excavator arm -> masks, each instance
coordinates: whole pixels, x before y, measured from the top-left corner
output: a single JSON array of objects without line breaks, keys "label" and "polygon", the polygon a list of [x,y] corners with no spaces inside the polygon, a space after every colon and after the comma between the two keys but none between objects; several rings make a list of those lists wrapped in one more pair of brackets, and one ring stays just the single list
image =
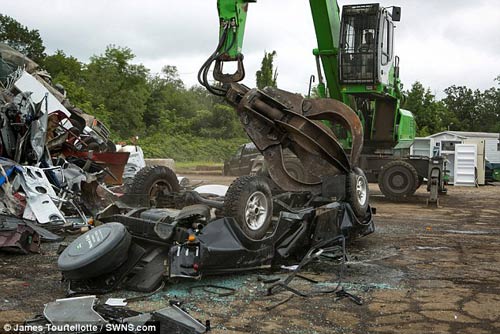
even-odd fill
[{"label": "excavator arm", "polygon": [[248,6],[249,3],[256,2],[256,0],[233,0],[229,1],[225,0],[218,0],[217,5],[219,15],[220,25],[219,37],[224,42],[220,49],[220,58],[229,61],[234,61],[242,58],[242,54],[241,54],[246,21]]},{"label": "excavator arm", "polygon": [[[330,0],[309,0],[313,20],[317,39],[318,47],[312,51],[316,58],[317,70],[319,79],[318,90],[320,97],[327,97],[327,89],[330,97],[340,101],[342,100],[340,84],[338,78],[338,61],[340,26],[340,10],[336,1]],[[224,83],[238,82],[244,79],[245,73],[243,63],[242,49],[249,2],[254,4],[257,0],[218,0],[217,5],[220,25],[219,30],[219,44],[216,51],[215,57],[214,80]],[[238,66],[235,74],[223,74],[223,64],[228,61],[236,61]],[[321,64],[322,65],[328,86],[323,79]]]},{"label": "excavator arm", "polygon": [[[239,83],[244,77],[242,46],[249,1],[245,0],[218,0],[218,9],[220,21],[219,42],[214,52],[203,65],[199,73],[199,82],[214,94],[225,97],[227,101],[235,107],[246,132],[267,161],[270,176],[281,189],[288,191],[306,191],[327,196],[327,186],[336,175],[351,175],[357,165],[362,146],[363,131],[360,119],[352,109],[337,99],[304,99],[302,96],[278,89],[268,87],[263,90],[251,89]],[[315,52],[319,68],[319,60],[333,72],[328,74],[330,95],[336,98],[340,96],[338,80],[334,78],[337,65],[338,39],[340,21],[338,7],[335,1],[327,0],[310,0],[319,46]],[[307,175],[300,179],[289,174],[283,160],[283,149],[290,149],[302,163]],[[332,130],[325,125],[325,121],[331,124],[337,124],[353,135],[353,144],[350,152],[346,152]],[[237,61],[238,65],[236,72],[232,74],[223,73],[223,64],[229,61]],[[208,77],[209,70],[215,62],[213,74],[216,84],[209,82]],[[320,88],[327,89],[320,79]]]},{"label": "excavator arm", "polygon": [[[213,63],[215,63],[213,74],[214,79],[220,83],[225,84],[242,81],[246,75],[244,70],[242,49],[248,5],[250,2],[254,2],[257,0],[218,0],[217,5],[219,16],[219,42],[215,51],[207,60],[200,70],[198,77],[201,84],[214,94],[224,97],[224,91],[217,87],[211,85],[208,78],[208,72]],[[235,73],[231,74],[224,73],[223,66],[225,62],[237,62],[237,69]]]},{"label": "excavator arm", "polygon": [[[219,16],[219,41],[215,50],[201,67],[198,73],[198,81],[211,93],[218,96],[225,96],[227,91],[227,84],[238,82],[244,79],[245,75],[243,60],[242,48],[248,5],[251,2],[255,2],[255,0],[218,0],[217,5]],[[225,62],[233,62],[237,61],[237,69],[235,73],[229,74],[223,72],[223,66]],[[215,85],[211,83],[208,75],[213,64],[214,65],[213,76],[216,82]]]}]

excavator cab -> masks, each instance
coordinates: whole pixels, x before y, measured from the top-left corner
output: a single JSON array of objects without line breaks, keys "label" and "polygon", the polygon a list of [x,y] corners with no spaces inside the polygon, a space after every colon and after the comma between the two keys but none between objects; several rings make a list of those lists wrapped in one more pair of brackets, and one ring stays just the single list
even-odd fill
[{"label": "excavator cab", "polygon": [[394,22],[399,21],[401,14],[401,7],[392,7],[392,12],[378,4],[365,4],[361,5],[349,5],[343,6],[341,21],[339,49],[339,78],[344,102],[352,106],[363,120],[364,126],[364,144],[363,152],[369,154],[385,152],[391,152],[395,145],[401,142],[412,142],[414,135],[413,117],[400,109],[399,103],[401,96],[399,78],[399,58],[394,55],[393,47],[394,37]]},{"label": "excavator cab", "polygon": [[341,25],[340,56],[340,83],[344,85],[357,84],[390,84],[389,73],[393,65],[393,35],[394,28],[393,21],[399,21],[400,15],[400,8],[395,6],[390,14],[387,9],[377,4],[367,4],[365,5],[351,5],[343,6]]}]

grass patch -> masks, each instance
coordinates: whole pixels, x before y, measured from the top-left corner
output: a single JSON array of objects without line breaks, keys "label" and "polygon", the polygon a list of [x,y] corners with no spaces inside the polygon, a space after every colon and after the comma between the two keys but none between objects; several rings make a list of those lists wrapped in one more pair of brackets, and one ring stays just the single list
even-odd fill
[{"label": "grass patch", "polygon": [[143,138],[139,144],[143,149],[146,158],[171,158],[175,160],[178,167],[180,163],[186,163],[188,167],[199,162],[214,164],[222,164],[224,160],[235,153],[238,146],[245,143],[249,142],[249,138],[219,139],[214,139],[188,136],[170,136],[163,134],[156,134],[150,137]]},{"label": "grass patch", "polygon": [[175,163],[176,169],[178,172],[201,171],[218,171],[222,172],[223,167],[223,163],[221,162],[205,161],[180,161]]}]

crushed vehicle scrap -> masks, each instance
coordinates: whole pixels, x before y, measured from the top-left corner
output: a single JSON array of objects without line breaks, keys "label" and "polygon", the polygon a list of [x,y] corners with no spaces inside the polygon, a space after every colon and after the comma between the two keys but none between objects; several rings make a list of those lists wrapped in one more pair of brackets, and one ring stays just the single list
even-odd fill
[{"label": "crushed vehicle scrap", "polygon": [[[315,98],[307,97],[275,87],[251,88],[241,83],[245,76],[242,49],[249,4],[256,0],[218,0],[219,32],[218,46],[198,70],[198,81],[206,90],[234,109],[251,143],[240,147],[237,158],[223,168],[224,175],[241,174],[239,168],[252,175],[224,179],[224,184],[192,183],[167,166],[147,165],[142,150],[136,145],[114,145],[109,129],[99,120],[72,105],[63,86],[53,84],[50,74],[24,55],[0,43],[0,317],[15,318],[17,328],[2,322],[4,331],[55,333],[67,332],[202,333],[212,332],[281,333],[351,333],[391,332],[496,333],[500,328],[498,262],[498,190],[477,190],[479,203],[471,202],[471,195],[458,189],[449,190],[457,197],[440,199],[450,208],[440,207],[438,196],[448,193],[448,161],[435,146],[431,155],[412,155],[417,126],[413,114],[405,109],[398,56],[393,53],[394,24],[401,19],[401,7],[370,4],[339,6],[336,1],[310,1],[318,48],[314,49],[318,80]],[[223,73],[225,63],[235,62],[235,73]],[[416,201],[392,205],[388,200],[406,201],[410,197]],[[478,174],[468,166],[469,178]],[[370,192],[368,182],[379,183]],[[426,182],[426,190],[416,192]],[[435,210],[423,206],[433,204]]]},{"label": "crushed vehicle scrap", "polygon": [[[178,279],[200,279],[204,277],[288,265],[302,261],[289,277],[268,289],[269,295],[281,288],[306,296],[287,285],[307,263],[320,256],[328,256],[339,261],[343,270],[346,257],[345,241],[374,232],[373,210],[368,203],[368,188],[362,172],[334,175],[325,179],[323,188],[317,186],[301,191],[287,191],[266,177],[246,176],[238,178],[229,186],[202,186],[192,190],[185,178],[178,178],[172,170],[163,166],[145,166],[142,151],[125,149],[118,153],[109,139],[109,133],[102,124],[72,106],[66,98],[63,87],[51,85],[49,74],[39,70],[36,64],[10,48],[2,45],[3,84],[1,108],[2,165],[2,219],[0,227],[0,250],[25,254],[40,252],[41,241],[59,242],[65,237],[60,232],[86,232],[70,242],[59,246],[57,264],[67,288],[66,295],[70,297],[47,304],[42,317],[34,320],[55,325],[71,320],[106,323],[110,320],[94,309],[95,297],[72,297],[76,295],[107,294],[121,289],[151,293]],[[157,320],[177,318],[182,309],[173,304],[169,310],[160,310],[149,315]],[[230,288],[211,284],[201,287],[222,296],[234,293]],[[193,326],[200,332],[208,330],[210,326],[195,322]],[[339,287],[332,290],[339,296],[351,296]],[[354,183],[364,186],[362,195],[355,188]],[[62,313],[57,309],[67,309]]]}]

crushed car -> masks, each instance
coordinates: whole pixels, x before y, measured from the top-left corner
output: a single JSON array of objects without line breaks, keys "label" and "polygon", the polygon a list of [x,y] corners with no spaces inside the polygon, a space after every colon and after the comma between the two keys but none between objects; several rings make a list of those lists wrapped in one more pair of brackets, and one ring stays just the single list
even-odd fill
[{"label": "crushed car", "polygon": [[[156,206],[133,207],[132,203],[141,203],[136,194],[130,194],[100,212],[96,217],[97,227],[82,235],[70,244],[61,254],[58,260],[58,266],[68,284],[68,294],[106,293],[121,288],[137,291],[155,291],[165,280],[184,279],[199,279],[208,275],[246,271],[300,261],[310,249],[320,245],[323,249],[344,244],[346,240],[374,232],[373,209],[367,204],[360,216],[345,199],[347,194],[338,192],[336,201],[306,192],[272,192],[269,180],[261,176],[243,176],[235,180],[228,188],[223,186],[204,186],[190,190],[179,191],[178,181],[171,176],[168,186],[161,189],[156,193]],[[149,193],[143,192],[144,204],[149,201]]]}]

